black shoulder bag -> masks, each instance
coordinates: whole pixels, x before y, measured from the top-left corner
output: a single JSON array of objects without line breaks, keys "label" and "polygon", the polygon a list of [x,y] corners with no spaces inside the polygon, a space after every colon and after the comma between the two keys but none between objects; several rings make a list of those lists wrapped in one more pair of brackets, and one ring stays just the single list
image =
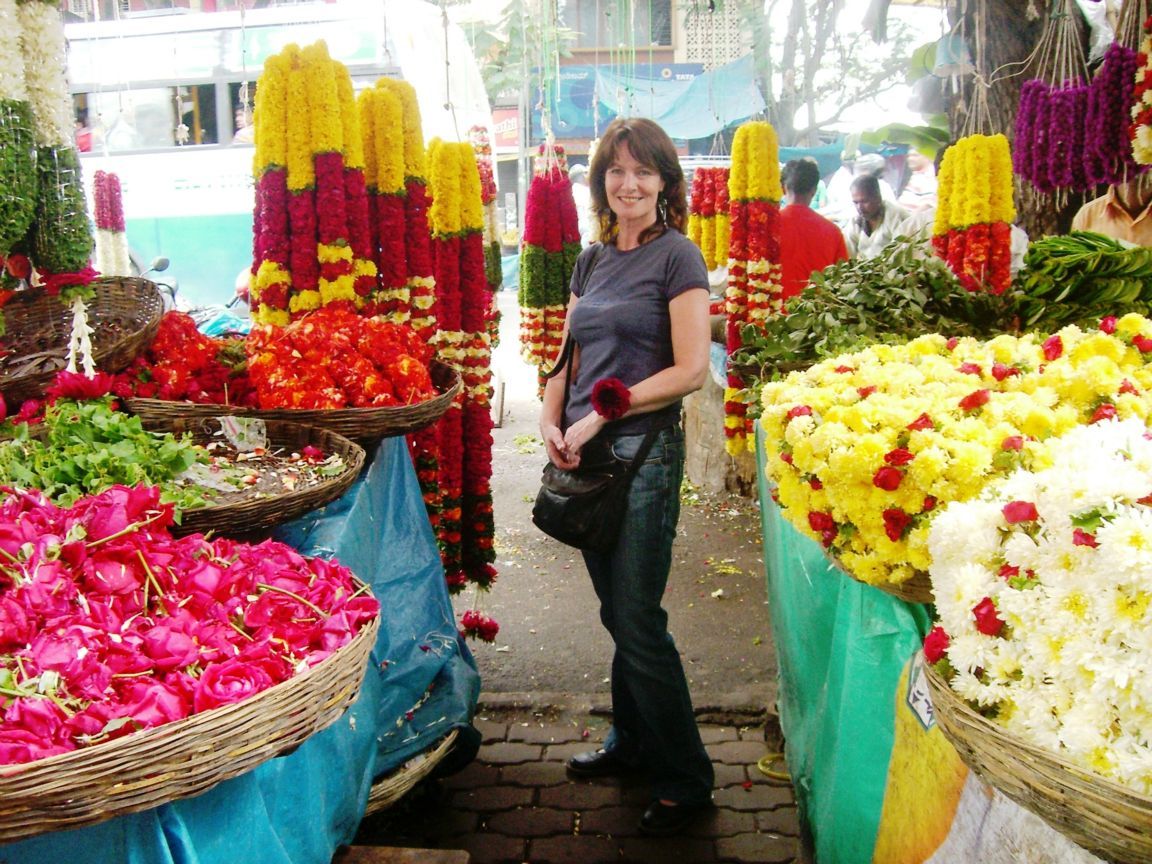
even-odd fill
[{"label": "black shoulder bag", "polygon": [[[531,519],[541,531],[566,544],[583,550],[604,553],[610,552],[615,545],[626,513],[628,494],[633,478],[646,459],[659,430],[651,430],[645,437],[635,457],[627,462],[611,456],[608,462],[587,466],[583,464],[573,471],[560,469],[549,461],[544,468],[541,487],[536,497]],[[570,390],[574,340],[569,332],[557,363],[543,376],[549,379],[565,369],[565,388],[561,411],[566,407]],[[584,278],[585,286],[603,251],[601,246]]]}]

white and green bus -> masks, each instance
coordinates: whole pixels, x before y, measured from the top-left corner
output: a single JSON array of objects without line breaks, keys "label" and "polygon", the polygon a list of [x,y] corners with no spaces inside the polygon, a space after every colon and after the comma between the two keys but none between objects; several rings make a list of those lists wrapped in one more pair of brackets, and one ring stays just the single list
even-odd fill
[{"label": "white and green bus", "polygon": [[128,238],[137,261],[167,256],[184,305],[225,304],[232,296],[237,275],[251,263],[253,189],[250,117],[256,85],[264,60],[291,43],[304,45],[323,38],[333,58],[347,65],[357,91],[384,76],[404,77],[416,88],[426,139],[465,140],[471,125],[492,126],[488,100],[469,44],[457,26],[446,22],[439,8],[422,0],[343,0],[333,3],[299,4],[240,12],[193,13],[176,10],[109,21],[66,25],[68,64],[86,182],[99,170],[117,173],[121,183]]}]

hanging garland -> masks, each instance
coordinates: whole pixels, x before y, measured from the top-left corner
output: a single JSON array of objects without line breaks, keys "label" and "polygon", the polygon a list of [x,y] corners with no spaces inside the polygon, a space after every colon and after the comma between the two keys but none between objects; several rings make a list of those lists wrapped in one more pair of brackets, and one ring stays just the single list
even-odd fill
[{"label": "hanging garland", "polygon": [[[742,330],[749,325],[761,327],[768,318],[782,313],[784,308],[781,279],[778,214],[783,192],[780,183],[778,136],[767,122],[757,121],[744,124],[737,130],[728,181],[730,231],[728,258],[728,285],[726,293],[727,330],[727,349],[729,356],[743,345]],[[725,395],[725,430],[727,451],[734,456],[749,446],[752,430],[751,421],[747,416],[747,405],[739,398],[746,382],[730,367]]]},{"label": "hanging garland", "polygon": [[986,290],[994,294],[1002,294],[1010,284],[1011,231],[1010,224],[1015,218],[1012,190],[1011,161],[1007,139],[1001,134],[991,136],[972,135],[962,138],[945,152],[938,181],[938,202],[932,240],[937,255],[945,261],[969,291]]},{"label": "hanging garland", "polygon": [[129,248],[126,235],[120,183],[117,174],[98,170],[93,176],[93,193],[95,212],[96,235],[95,240],[97,268],[105,276],[130,276]]},{"label": "hanging garland", "polygon": [[497,303],[497,293],[501,287],[503,279],[500,241],[496,206],[497,190],[488,131],[485,127],[477,125],[469,129],[469,137],[476,155],[480,176],[482,201],[484,209],[484,251],[486,276],[491,294],[489,308],[486,315],[487,329],[493,349],[498,346],[500,314]]},{"label": "hanging garland", "polygon": [[358,103],[366,166],[365,173],[370,203],[370,229],[379,281],[365,308],[365,314],[381,315],[396,323],[408,323],[411,318],[411,293],[408,281],[408,267],[405,233],[406,186],[405,181],[403,105],[399,91],[386,84],[361,91]]},{"label": "hanging garland", "polygon": [[688,236],[701,250],[708,270],[712,271],[728,262],[730,229],[728,209],[729,203],[729,169],[725,167],[706,167],[696,169],[693,176],[688,227]]},{"label": "hanging garland", "polygon": [[1131,109],[1132,124],[1129,132],[1132,146],[1132,156],[1135,162],[1142,166],[1152,164],[1152,16],[1143,23],[1142,37],[1134,81],[1133,101]]}]

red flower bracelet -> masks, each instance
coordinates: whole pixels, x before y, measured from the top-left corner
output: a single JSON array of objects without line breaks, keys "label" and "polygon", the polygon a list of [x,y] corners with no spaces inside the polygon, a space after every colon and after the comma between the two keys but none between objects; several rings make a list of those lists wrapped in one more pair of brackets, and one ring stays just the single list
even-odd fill
[{"label": "red flower bracelet", "polygon": [[618,420],[628,412],[631,404],[630,390],[618,378],[607,378],[596,381],[591,396],[592,407],[596,412],[610,421]]}]

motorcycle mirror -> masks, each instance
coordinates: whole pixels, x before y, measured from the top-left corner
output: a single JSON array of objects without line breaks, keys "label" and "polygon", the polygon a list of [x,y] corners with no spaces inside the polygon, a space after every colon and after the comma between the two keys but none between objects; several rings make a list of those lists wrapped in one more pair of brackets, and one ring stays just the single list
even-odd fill
[{"label": "motorcycle mirror", "polygon": [[152,260],[148,272],[162,272],[169,268],[170,262],[168,258],[163,256],[158,256]]}]

